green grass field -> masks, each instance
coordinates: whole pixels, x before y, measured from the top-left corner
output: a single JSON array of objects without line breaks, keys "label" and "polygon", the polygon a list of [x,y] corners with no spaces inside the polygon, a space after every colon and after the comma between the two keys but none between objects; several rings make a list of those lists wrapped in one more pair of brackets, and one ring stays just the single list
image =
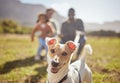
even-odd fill
[{"label": "green grass field", "polygon": [[[24,83],[45,83],[46,76],[46,69],[47,65],[46,61],[35,61],[34,58],[38,45],[37,38],[35,42],[31,42],[30,39],[30,37],[26,35],[0,35],[0,83],[19,83],[17,82]],[[93,73],[93,83],[120,83],[120,38],[112,37],[113,38],[105,37],[88,37],[87,43],[91,44],[91,45],[93,49],[93,55],[87,57],[87,63],[90,67]]]}]

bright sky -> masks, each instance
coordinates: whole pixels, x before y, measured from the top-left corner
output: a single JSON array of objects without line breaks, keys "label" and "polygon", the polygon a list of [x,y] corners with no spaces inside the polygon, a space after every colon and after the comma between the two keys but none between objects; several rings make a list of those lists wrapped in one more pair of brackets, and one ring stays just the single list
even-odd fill
[{"label": "bright sky", "polygon": [[73,7],[76,11],[76,16],[77,18],[81,18],[83,21],[88,22],[95,22],[102,23],[106,21],[109,21],[120,20],[120,0],[19,0],[22,1],[24,3],[38,4],[42,4],[46,6],[47,8],[51,7],[55,9],[58,13],[66,17],[67,17],[67,13],[69,8]]}]

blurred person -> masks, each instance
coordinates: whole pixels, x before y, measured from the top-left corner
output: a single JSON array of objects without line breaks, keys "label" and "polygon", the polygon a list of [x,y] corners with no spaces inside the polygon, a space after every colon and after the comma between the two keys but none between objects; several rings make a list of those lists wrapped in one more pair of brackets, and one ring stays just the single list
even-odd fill
[{"label": "blurred person", "polygon": [[47,50],[48,50],[46,45],[45,38],[48,37],[52,37],[53,35],[53,31],[49,25],[47,23],[47,18],[45,14],[39,14],[38,16],[38,20],[39,20],[34,29],[32,30],[31,39],[32,43],[34,40],[34,36],[36,33],[37,37],[38,35],[39,45],[36,56],[35,55],[35,60],[39,60],[41,57],[42,46],[43,47],[45,48],[47,54]]},{"label": "blurred person", "polygon": [[[51,26],[52,31],[53,29],[54,35],[54,37],[57,33],[57,27],[56,29],[57,25],[58,25],[56,20],[52,18],[53,14],[54,14],[55,10],[51,8],[47,8],[49,9],[46,9],[46,13],[47,21],[48,25]],[[37,19],[37,24],[39,21],[39,19]]]},{"label": "blurred person", "polygon": [[54,9],[50,8],[49,7],[46,11],[46,13],[48,25],[50,25],[52,29],[54,32],[54,36],[58,35],[57,34],[57,29],[59,26],[58,22],[57,21],[57,20],[52,17],[54,15],[55,11]]},{"label": "blurred person", "polygon": [[[59,26],[56,20],[52,18],[53,14],[54,14],[55,10],[51,8],[47,8],[49,9],[46,9],[46,13],[45,11],[47,19],[47,24],[49,25],[53,32],[53,36],[56,36],[57,34],[57,28],[55,27]],[[39,17],[37,20],[37,24],[39,21]],[[42,47],[42,50],[44,50],[44,47]]]},{"label": "blurred person", "polygon": [[[74,41],[76,35],[76,31],[81,31],[79,32],[85,33],[84,24],[83,26],[83,21],[80,19],[76,19],[75,16],[75,10],[72,8],[70,8],[68,12],[68,20],[62,23],[62,26],[60,32],[62,33],[60,35],[61,39],[61,43],[64,43],[70,40]],[[80,47],[79,45],[76,58],[77,60],[81,52],[83,47],[84,47],[86,41],[85,36],[85,34],[81,35],[80,34],[80,39],[77,39],[80,41],[77,43],[80,43]]]}]

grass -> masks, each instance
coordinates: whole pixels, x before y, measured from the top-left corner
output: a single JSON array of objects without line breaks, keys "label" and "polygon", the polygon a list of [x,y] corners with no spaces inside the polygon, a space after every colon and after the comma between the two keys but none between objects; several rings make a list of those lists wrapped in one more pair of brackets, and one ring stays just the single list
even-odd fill
[{"label": "grass", "polygon": [[[43,62],[34,60],[34,56],[35,56],[38,44],[37,39],[34,43],[30,41],[30,37],[27,35],[0,35],[0,83],[18,82],[25,83],[45,83],[46,75],[46,70],[47,64],[44,60]],[[105,37],[88,37],[87,42],[88,43],[90,43],[93,49],[93,55],[87,57],[87,63],[90,67],[93,73],[93,83],[119,83],[120,81],[120,38],[112,37],[113,38]]]},{"label": "grass", "polygon": [[87,42],[91,44],[93,48],[93,56],[89,56],[87,60],[88,60],[87,62],[92,70],[93,72],[93,83],[119,83],[120,81],[120,38],[117,38],[113,37],[115,38],[111,37],[113,38],[105,37],[89,37]]}]

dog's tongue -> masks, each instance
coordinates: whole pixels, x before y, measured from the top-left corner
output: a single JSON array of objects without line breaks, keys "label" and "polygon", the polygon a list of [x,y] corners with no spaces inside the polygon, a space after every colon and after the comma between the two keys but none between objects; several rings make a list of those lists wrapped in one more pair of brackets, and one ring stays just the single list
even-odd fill
[{"label": "dog's tongue", "polygon": [[52,74],[53,73],[57,73],[58,71],[58,69],[54,67],[52,68],[51,69]]}]

